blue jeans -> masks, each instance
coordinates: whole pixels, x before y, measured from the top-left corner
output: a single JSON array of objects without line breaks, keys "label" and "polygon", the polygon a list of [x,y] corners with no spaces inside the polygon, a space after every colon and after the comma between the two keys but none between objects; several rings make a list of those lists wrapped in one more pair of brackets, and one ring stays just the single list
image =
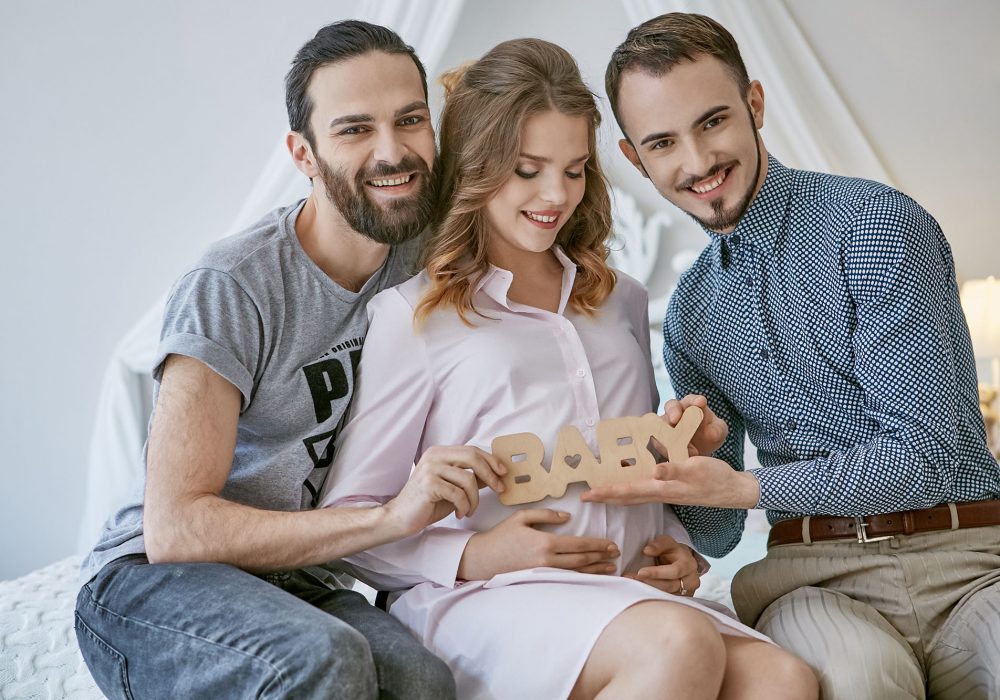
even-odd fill
[{"label": "blue jeans", "polygon": [[84,658],[101,691],[110,698],[327,698],[438,699],[455,697],[455,684],[447,665],[423,647],[402,625],[354,591],[331,589],[304,571],[288,572],[274,584],[227,564],[149,564],[143,555],[130,555],[107,564],[79,593],[76,608],[76,634]]}]

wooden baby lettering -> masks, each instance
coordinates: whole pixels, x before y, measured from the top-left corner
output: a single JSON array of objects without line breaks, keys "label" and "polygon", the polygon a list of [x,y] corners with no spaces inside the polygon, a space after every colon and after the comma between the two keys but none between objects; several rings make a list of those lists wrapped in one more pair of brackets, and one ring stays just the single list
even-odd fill
[{"label": "wooden baby lettering", "polygon": [[566,425],[559,432],[550,468],[543,466],[544,443],[531,432],[497,437],[492,444],[492,452],[509,470],[503,478],[505,489],[500,496],[501,504],[512,505],[535,502],[547,497],[561,497],[569,484],[585,481],[590,487],[652,478],[655,473],[656,458],[649,448],[653,437],[666,450],[669,461],[681,461],[688,457],[688,444],[703,419],[702,409],[688,406],[677,425],[672,427],[656,414],[648,413],[641,417],[625,417],[601,421],[596,428],[600,459],[594,456],[578,428]]}]

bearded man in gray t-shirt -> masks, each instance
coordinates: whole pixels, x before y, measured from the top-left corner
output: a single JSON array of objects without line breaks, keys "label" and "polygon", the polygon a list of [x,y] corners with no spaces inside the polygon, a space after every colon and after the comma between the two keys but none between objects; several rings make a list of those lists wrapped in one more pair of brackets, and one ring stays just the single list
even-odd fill
[{"label": "bearded man in gray t-shirt", "polygon": [[323,563],[418,532],[450,511],[478,503],[476,480],[498,488],[500,467],[493,457],[471,447],[425,453],[402,492],[379,509],[312,509],[333,458],[339,426],[353,391],[353,380],[367,326],[366,303],[375,293],[412,275],[416,235],[426,226],[435,203],[434,169],[435,151],[424,69],[410,47],[388,29],[352,20],[325,27],[299,51],[285,82],[291,131],[286,142],[295,164],[314,184],[309,199],[272,212],[245,232],[218,242],[174,287],[167,304],[154,375],[157,390],[145,460],[145,480],[132,503],[114,515],[82,568],[85,581],[77,602],[77,635],[83,655],[101,690],[110,697],[204,697],[453,698],[451,672],[395,621],[357,593],[337,587]]}]

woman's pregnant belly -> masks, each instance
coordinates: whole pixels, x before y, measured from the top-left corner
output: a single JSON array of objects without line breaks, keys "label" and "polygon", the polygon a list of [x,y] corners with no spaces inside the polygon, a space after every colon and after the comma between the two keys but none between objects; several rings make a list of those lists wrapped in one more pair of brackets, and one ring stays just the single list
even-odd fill
[{"label": "woman's pregnant belly", "polygon": [[452,515],[441,521],[442,526],[483,532],[492,528],[519,510],[534,509],[549,509],[570,513],[569,521],[559,525],[538,525],[536,529],[557,534],[603,538],[613,541],[621,550],[616,573],[634,572],[643,566],[653,563],[651,559],[642,555],[643,548],[652,538],[664,533],[664,517],[676,517],[660,504],[648,504],[633,506],[618,506],[580,501],[580,496],[587,488],[586,483],[571,484],[561,498],[546,498],[540,502],[508,506],[500,503],[498,495],[489,488],[480,490],[480,503],[475,513],[470,517],[459,520]]}]

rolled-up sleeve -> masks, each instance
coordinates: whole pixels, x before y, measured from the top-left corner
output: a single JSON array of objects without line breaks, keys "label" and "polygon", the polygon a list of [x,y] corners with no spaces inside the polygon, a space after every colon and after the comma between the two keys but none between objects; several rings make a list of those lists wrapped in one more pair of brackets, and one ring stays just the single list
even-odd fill
[{"label": "rolled-up sleeve", "polygon": [[246,410],[253,394],[255,376],[259,368],[260,358],[267,350],[262,316],[255,302],[246,290],[229,274],[214,269],[200,268],[190,272],[177,281],[169,296],[165,310],[160,341],[154,361],[153,378],[160,381],[166,357],[173,353],[198,359],[235,386],[242,395],[241,410]]}]

